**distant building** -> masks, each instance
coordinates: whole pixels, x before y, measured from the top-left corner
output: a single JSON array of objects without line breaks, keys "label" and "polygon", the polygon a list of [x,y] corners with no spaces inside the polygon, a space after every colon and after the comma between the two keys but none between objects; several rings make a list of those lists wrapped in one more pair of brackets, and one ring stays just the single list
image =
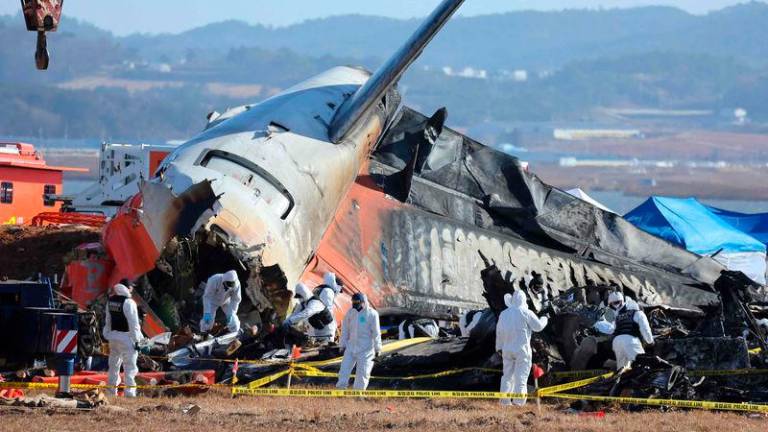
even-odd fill
[{"label": "distant building", "polygon": [[466,67],[461,70],[454,70],[451,66],[446,66],[442,68],[444,75],[448,76],[452,76],[465,78],[480,79],[488,79],[488,74],[487,70],[481,69],[476,69],[472,67]]},{"label": "distant building", "polygon": [[66,167],[49,166],[32,144],[0,142],[0,224],[26,224],[31,223],[33,217],[42,212],[54,212],[59,211],[61,204],[51,197],[62,192],[63,171],[87,172],[87,169]]},{"label": "distant building", "polygon": [[559,159],[559,166],[564,167],[586,167],[609,168],[632,167],[674,168],[678,165],[676,161],[662,160],[650,160],[628,159],[578,159],[574,157],[565,157]]},{"label": "distant building", "polygon": [[576,140],[599,139],[613,138],[614,139],[642,138],[643,136],[642,131],[631,129],[627,130],[621,129],[555,129],[553,132],[553,137],[558,140]]},{"label": "distant building", "polygon": [[678,118],[693,118],[710,117],[716,113],[711,110],[661,109],[651,108],[605,108],[604,112],[609,115],[617,117],[628,118],[655,119]]},{"label": "distant building", "polygon": [[733,111],[733,115],[735,119],[733,124],[740,125],[744,125],[748,123],[748,111],[742,108],[737,108]]},{"label": "distant building", "polygon": [[502,69],[497,72],[497,76],[502,80],[510,80],[516,82],[524,82],[528,81],[529,77],[529,73],[526,69],[508,70]]},{"label": "distant building", "polygon": [[151,65],[151,69],[162,73],[169,73],[173,71],[173,69],[171,65],[167,63],[158,63],[160,64],[155,64]]}]

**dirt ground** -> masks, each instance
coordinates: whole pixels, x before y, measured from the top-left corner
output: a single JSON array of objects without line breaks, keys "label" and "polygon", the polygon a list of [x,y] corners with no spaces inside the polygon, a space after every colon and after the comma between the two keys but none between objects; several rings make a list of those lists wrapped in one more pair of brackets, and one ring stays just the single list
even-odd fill
[{"label": "dirt ground", "polygon": [[64,256],[72,252],[75,247],[83,243],[98,242],[100,237],[100,230],[93,228],[78,226],[57,227],[53,226],[40,227],[22,226],[0,226],[0,277],[23,280],[36,275],[39,271],[50,277],[57,273],[61,277],[65,267]]},{"label": "dirt ground", "polygon": [[[290,431],[409,431],[428,432],[510,430],[553,432],[558,431],[610,431],[614,432],[653,431],[765,431],[768,427],[768,417],[757,415],[695,411],[626,413],[609,409],[603,419],[565,413],[566,406],[543,406],[541,415],[537,414],[534,402],[523,408],[502,408],[494,401],[442,400],[385,400],[270,398],[240,397],[233,399],[227,395],[213,393],[193,398],[156,399],[140,398],[134,400],[114,399],[109,407],[86,411],[15,408],[0,408],[0,431],[11,432],[88,430],[101,432],[118,431],[245,431],[249,430]],[[182,413],[182,406],[195,403],[202,409],[195,415]]]}]

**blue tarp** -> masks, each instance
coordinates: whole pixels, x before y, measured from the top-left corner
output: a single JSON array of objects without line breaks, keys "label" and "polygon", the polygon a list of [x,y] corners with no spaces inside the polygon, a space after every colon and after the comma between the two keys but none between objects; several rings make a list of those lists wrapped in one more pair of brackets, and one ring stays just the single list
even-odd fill
[{"label": "blue tarp", "polygon": [[726,220],[693,198],[684,199],[660,197],[652,197],[624,216],[626,220],[643,230],[671,242],[700,255],[711,255],[721,250],[725,253],[744,252],[766,252],[766,247],[765,243],[734,227]]},{"label": "blue tarp", "polygon": [[768,245],[768,213],[756,214],[747,214],[739,213],[707,206],[708,209],[735,228]]}]

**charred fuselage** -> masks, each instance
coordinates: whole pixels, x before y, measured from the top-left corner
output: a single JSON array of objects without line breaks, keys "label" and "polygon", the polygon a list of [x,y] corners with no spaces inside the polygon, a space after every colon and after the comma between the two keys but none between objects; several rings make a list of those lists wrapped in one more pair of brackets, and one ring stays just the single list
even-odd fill
[{"label": "charred fuselage", "polygon": [[[141,194],[128,202],[105,232],[105,244],[116,262],[119,276],[135,277],[157,268],[173,277],[171,292],[189,293],[210,274],[235,266],[258,320],[273,321],[289,312],[293,287],[298,281],[317,282],[324,271],[334,271],[352,292],[365,291],[382,313],[415,314],[443,318],[483,305],[479,250],[502,268],[519,276],[532,269],[544,275],[552,293],[591,281],[620,286],[647,305],[670,301],[690,307],[704,291],[691,295],[691,287],[708,287],[722,267],[639,231],[614,214],[608,214],[544,184],[521,168],[518,161],[442,126],[447,112],[441,109],[430,119],[402,106],[395,83],[463,1],[445,0],[394,56],[373,74],[357,68],[337,67],[262,102],[211,115],[206,130],[168,155],[153,179],[141,185]],[[197,245],[181,259],[176,245]]]}]

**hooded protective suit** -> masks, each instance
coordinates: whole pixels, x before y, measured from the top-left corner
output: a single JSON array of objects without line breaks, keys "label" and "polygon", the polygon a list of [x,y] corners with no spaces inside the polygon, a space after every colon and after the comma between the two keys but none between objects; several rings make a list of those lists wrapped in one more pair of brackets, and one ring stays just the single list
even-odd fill
[{"label": "hooded protective suit", "polygon": [[[103,329],[104,338],[109,342],[109,353],[108,386],[120,386],[120,370],[121,364],[124,370],[126,388],[124,392],[126,397],[136,397],[136,388],[129,387],[136,385],[135,378],[138,372],[137,360],[138,356],[136,345],[145,339],[141,331],[137,305],[131,298],[130,290],[124,285],[118,283],[113,289],[114,295],[109,297],[105,317],[105,325]],[[117,388],[109,388],[106,393],[117,396]]]},{"label": "hooded protective suit", "polygon": [[439,337],[440,328],[435,320],[431,319],[406,319],[399,324],[398,329],[398,339],[401,340],[409,339],[417,337],[430,337],[435,339]]},{"label": "hooded protective suit", "polygon": [[461,337],[469,337],[472,331],[477,325],[479,323],[482,316],[482,310],[473,310],[465,313],[460,316],[459,321],[459,325],[460,333]]},{"label": "hooded protective suit", "polygon": [[299,282],[295,288],[295,296],[299,301],[299,305],[295,308],[298,310],[302,309],[302,304],[311,298],[313,295],[312,291],[303,283]]},{"label": "hooded protective suit", "polygon": [[[335,276],[333,276],[334,284],[330,289],[326,288],[321,289],[317,297],[302,283],[297,284],[295,291],[297,296],[300,300],[300,304],[295,307],[291,315],[285,320],[284,325],[289,326],[294,326],[309,321],[308,329],[308,336],[316,341],[327,342],[332,342],[335,336],[337,326],[332,313],[335,296]],[[332,321],[321,328],[316,328],[310,319],[318,314],[323,313],[325,310],[329,311]],[[330,304],[330,308],[327,306],[326,301]]]},{"label": "hooded protective suit", "polygon": [[[336,335],[338,325],[333,314],[333,310],[336,296],[341,293],[342,287],[336,283],[336,274],[328,271],[324,276],[324,286],[317,295],[331,314],[334,320],[323,329],[309,335],[318,338],[329,338],[328,340],[332,341]],[[324,288],[329,286],[331,289]]]},{"label": "hooded protective suit", "polygon": [[359,390],[367,389],[373,365],[374,358],[381,352],[382,345],[379,316],[377,312],[368,305],[367,298],[359,293],[354,296],[361,296],[363,305],[360,311],[350,308],[343,320],[341,338],[339,344],[344,353],[343,360],[340,367],[339,378],[336,387],[342,389],[347,389],[352,369],[356,367],[356,374],[354,384],[354,389]]},{"label": "hooded protective suit", "polygon": [[[507,308],[500,314],[496,329],[496,350],[501,351],[503,360],[503,374],[501,382],[500,391],[506,393],[527,394],[527,383],[532,364],[532,351],[530,345],[531,333],[542,331],[548,323],[548,317],[539,318],[527,307],[527,295],[522,290],[518,290],[512,295],[506,294],[504,298]],[[525,398],[513,400],[516,405],[525,405]],[[511,404],[510,399],[502,399],[502,404],[507,405]]]},{"label": "hooded protective suit", "polygon": [[[240,328],[240,322],[237,316],[238,309],[242,299],[241,294],[241,288],[237,274],[233,269],[225,273],[212,275],[207,281],[203,297],[203,317],[200,323],[200,332],[206,332],[210,331],[214,324],[217,309],[221,308],[225,315],[227,322],[227,327],[230,332],[237,332]],[[225,284],[226,282],[235,284],[229,289]]]},{"label": "hooded protective suit", "polygon": [[609,295],[608,301],[609,305],[614,302],[621,302],[621,306],[616,311],[616,317],[614,322],[603,320],[597,322],[594,326],[601,333],[614,335],[612,345],[616,360],[616,366],[617,370],[630,366],[638,354],[645,353],[640,337],[648,344],[654,344],[654,338],[647,317],[640,309],[638,304],[631,299],[625,299],[623,294],[614,292]]}]

